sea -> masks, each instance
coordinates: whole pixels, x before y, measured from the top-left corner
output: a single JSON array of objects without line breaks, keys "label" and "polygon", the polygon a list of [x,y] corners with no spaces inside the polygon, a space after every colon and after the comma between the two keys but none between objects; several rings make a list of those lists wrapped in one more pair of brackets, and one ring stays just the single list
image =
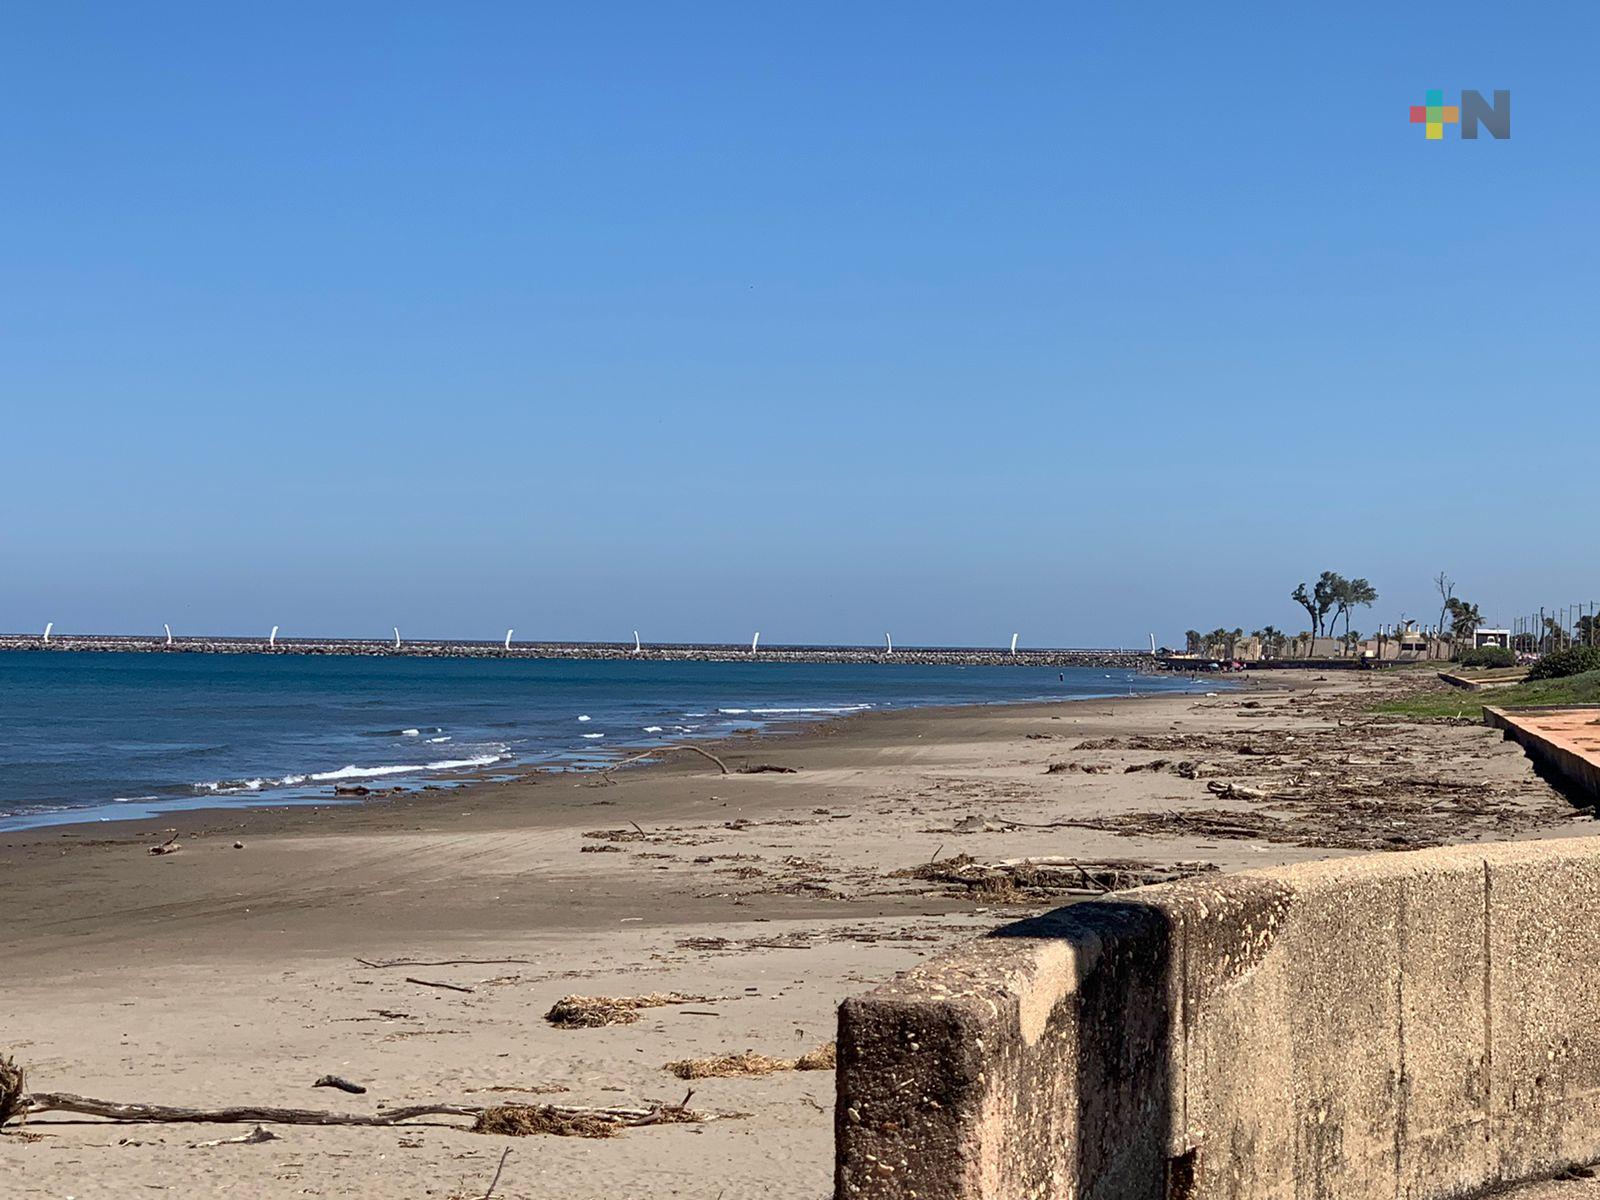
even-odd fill
[{"label": "sea", "polygon": [[160,815],[186,809],[360,802],[333,794],[336,785],[443,787],[531,771],[590,771],[667,742],[726,737],[740,730],[783,731],[855,713],[936,705],[999,704],[1203,690],[1217,685],[1120,669],[902,664],[747,663],[0,651],[0,830]]}]

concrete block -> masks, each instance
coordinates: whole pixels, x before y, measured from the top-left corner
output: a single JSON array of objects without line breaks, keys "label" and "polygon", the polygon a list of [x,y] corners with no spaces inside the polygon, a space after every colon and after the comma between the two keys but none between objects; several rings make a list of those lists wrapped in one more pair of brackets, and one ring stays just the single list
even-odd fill
[{"label": "concrete block", "polygon": [[841,1011],[838,1196],[1014,1200],[1446,1200],[1600,1158],[1600,838],[1378,855],[1139,889],[1013,925],[846,1004]]}]

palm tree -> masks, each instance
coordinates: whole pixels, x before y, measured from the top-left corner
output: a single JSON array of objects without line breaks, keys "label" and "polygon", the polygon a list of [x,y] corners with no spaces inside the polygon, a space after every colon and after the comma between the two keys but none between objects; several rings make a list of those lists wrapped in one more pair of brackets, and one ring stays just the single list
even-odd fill
[{"label": "palm tree", "polygon": [[1378,598],[1377,590],[1365,578],[1359,578],[1343,583],[1339,602],[1344,614],[1346,643],[1350,642],[1350,625],[1351,611],[1356,607],[1369,607],[1375,603]]}]

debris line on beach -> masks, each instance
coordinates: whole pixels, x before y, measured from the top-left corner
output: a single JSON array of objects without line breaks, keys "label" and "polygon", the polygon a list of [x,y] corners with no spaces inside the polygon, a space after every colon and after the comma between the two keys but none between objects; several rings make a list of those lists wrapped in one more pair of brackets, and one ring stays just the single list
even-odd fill
[{"label": "debris line on beach", "polygon": [[892,872],[892,877],[914,879],[951,885],[953,895],[964,895],[987,902],[1021,900],[1042,895],[1073,894],[1098,894],[1157,883],[1170,882],[1219,870],[1215,864],[1201,861],[1182,861],[1165,865],[1136,859],[1082,860],[1059,857],[1037,857],[984,863],[965,853]]},{"label": "debris line on beach", "polygon": [[828,1043],[796,1058],[777,1058],[750,1052],[738,1054],[672,1061],[663,1068],[683,1080],[706,1078],[753,1077],[793,1070],[798,1071],[834,1070],[836,1066],[836,1048],[834,1043]]},{"label": "debris line on beach", "polygon": [[564,1028],[585,1028],[634,1023],[639,1020],[639,1010],[651,1008],[692,1003],[716,1003],[721,997],[670,992],[620,997],[569,995],[558,1000],[544,1016],[549,1023]]}]

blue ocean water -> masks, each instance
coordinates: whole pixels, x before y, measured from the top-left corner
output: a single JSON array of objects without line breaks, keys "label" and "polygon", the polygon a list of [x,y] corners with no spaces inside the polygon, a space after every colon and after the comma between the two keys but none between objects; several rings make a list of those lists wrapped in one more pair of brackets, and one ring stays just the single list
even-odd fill
[{"label": "blue ocean water", "polygon": [[1121,670],[871,664],[714,663],[172,654],[0,652],[0,830],[71,821],[124,818],[194,807],[328,802],[337,783],[379,786],[452,783],[500,768],[581,769],[667,741],[725,736],[737,729],[791,725],[872,709],[951,704],[1020,702],[1205,688],[1182,680]]}]

